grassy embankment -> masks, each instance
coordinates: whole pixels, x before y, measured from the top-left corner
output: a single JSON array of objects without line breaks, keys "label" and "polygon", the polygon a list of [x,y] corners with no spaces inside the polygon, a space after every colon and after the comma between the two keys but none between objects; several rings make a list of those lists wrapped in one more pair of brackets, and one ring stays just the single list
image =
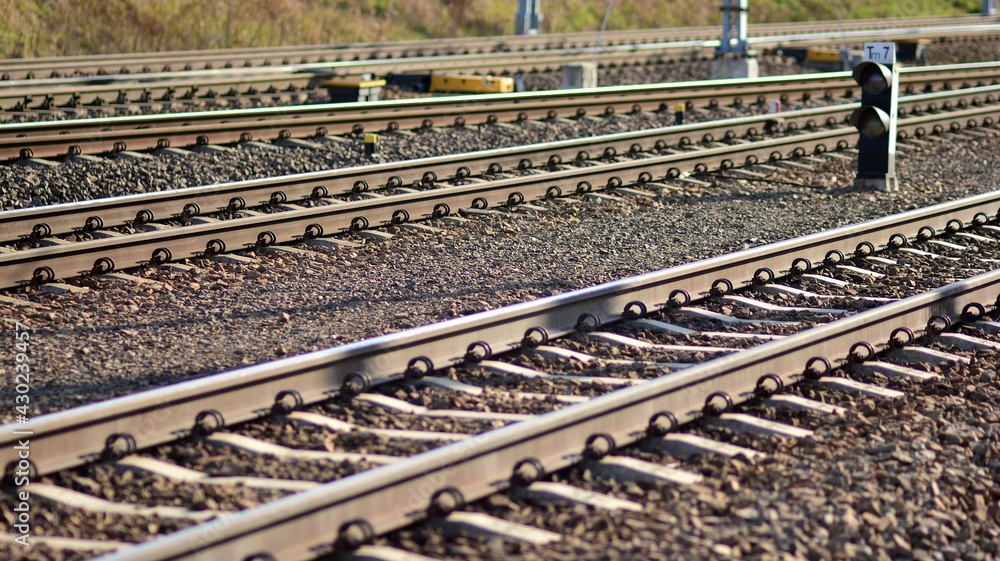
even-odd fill
[{"label": "grassy embankment", "polygon": [[[0,0],[0,58],[264,46],[358,42],[456,36],[480,36],[512,33],[516,0]],[[982,0],[834,0],[753,0],[750,5],[751,22],[795,21],[837,18],[838,5],[844,18],[874,18],[977,13]],[[718,0],[615,0],[608,29],[712,25],[719,24]],[[599,30],[607,0],[542,0],[545,32]]]}]

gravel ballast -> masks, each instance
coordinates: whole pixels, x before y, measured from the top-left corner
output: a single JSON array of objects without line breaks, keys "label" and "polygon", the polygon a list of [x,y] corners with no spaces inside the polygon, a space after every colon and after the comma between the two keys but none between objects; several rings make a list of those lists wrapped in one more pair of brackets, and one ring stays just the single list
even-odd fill
[{"label": "gravel ballast", "polygon": [[971,353],[972,365],[934,368],[943,377],[925,385],[890,383],[907,394],[898,400],[877,400],[828,389],[809,381],[790,390],[848,408],[842,417],[770,409],[756,402],[742,411],[816,431],[802,440],[755,436],[695,425],[688,431],[765,452],[768,456],[755,460],[698,455],[679,461],[648,445],[621,450],[622,454],[699,473],[706,478],[698,485],[683,486],[611,480],[579,467],[555,475],[555,480],[642,504],[643,512],[609,512],[534,500],[514,500],[498,494],[465,509],[560,533],[564,539],[544,547],[507,543],[484,537],[451,537],[425,525],[393,533],[378,542],[442,559],[540,560],[545,559],[822,559],[995,559],[1000,541],[1000,467],[997,423],[1000,419],[996,378],[997,353]]}]

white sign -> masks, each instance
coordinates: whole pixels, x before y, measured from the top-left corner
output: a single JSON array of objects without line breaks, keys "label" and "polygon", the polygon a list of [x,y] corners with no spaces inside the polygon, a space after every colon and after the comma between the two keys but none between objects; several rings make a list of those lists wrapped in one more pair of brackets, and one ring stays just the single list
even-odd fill
[{"label": "white sign", "polygon": [[892,64],[895,60],[895,42],[866,42],[864,45],[863,60],[886,64]]}]

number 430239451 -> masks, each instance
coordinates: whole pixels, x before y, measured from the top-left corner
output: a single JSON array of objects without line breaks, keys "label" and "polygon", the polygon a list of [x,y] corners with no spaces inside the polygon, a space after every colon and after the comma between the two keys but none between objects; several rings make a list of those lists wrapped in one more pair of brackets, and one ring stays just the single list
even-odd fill
[{"label": "number 430239451", "polygon": [[16,328],[16,343],[15,366],[16,390],[17,394],[15,398],[17,404],[15,408],[20,415],[27,415],[29,409],[30,397],[28,393],[30,389],[30,369],[28,352],[29,348],[30,328],[18,321],[15,326]]}]

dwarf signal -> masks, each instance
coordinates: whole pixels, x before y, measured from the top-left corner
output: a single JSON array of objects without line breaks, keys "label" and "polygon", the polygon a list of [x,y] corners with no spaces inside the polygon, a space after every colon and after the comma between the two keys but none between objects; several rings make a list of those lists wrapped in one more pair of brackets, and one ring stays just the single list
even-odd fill
[{"label": "dwarf signal", "polygon": [[883,190],[897,190],[898,186],[895,169],[896,127],[898,107],[898,66],[896,62],[894,43],[866,43],[864,51],[865,60],[853,69],[853,78],[861,87],[861,106],[852,113],[849,122],[859,130],[858,153],[858,169],[855,186]]}]

